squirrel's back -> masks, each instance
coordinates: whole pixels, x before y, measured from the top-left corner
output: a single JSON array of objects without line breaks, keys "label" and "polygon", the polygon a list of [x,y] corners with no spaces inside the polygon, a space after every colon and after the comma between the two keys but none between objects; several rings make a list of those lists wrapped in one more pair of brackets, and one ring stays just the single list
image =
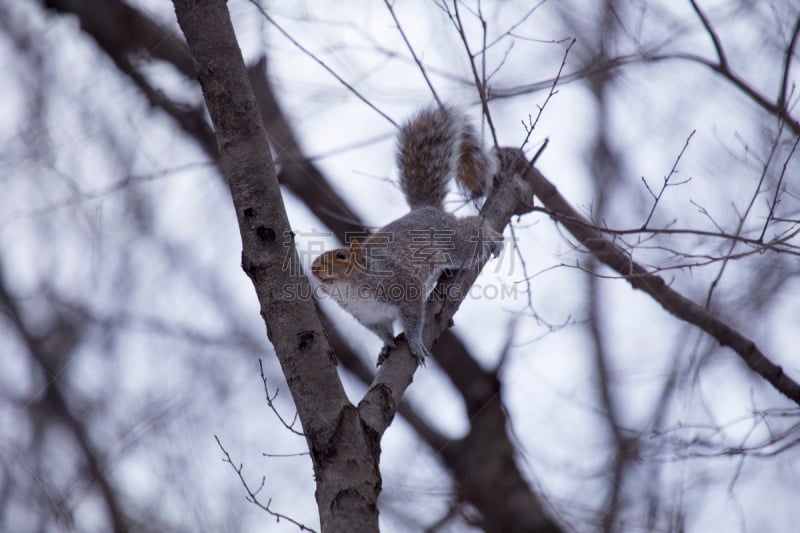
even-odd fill
[{"label": "squirrel's back", "polygon": [[448,182],[452,176],[471,197],[484,196],[494,174],[494,160],[481,146],[475,131],[463,115],[448,107],[426,108],[401,128],[397,155],[401,186],[412,211],[388,224],[368,237],[362,244],[352,239],[349,247],[326,252],[315,259],[311,269],[321,288],[358,320],[384,341],[379,363],[395,344],[393,323],[397,318],[402,322],[410,350],[422,365],[430,354],[423,337],[427,298],[445,269],[462,269],[478,267],[491,255],[497,256],[502,246],[502,234],[491,227],[481,215],[459,218],[445,211],[443,206]]},{"label": "squirrel's back", "polygon": [[463,114],[450,107],[431,107],[420,112],[406,123],[401,130],[398,141],[397,162],[400,172],[400,185],[412,210],[427,206],[436,207],[443,210],[448,181],[453,177],[467,194],[473,198],[485,195],[491,182],[495,167],[493,159],[483,148],[474,129]]}]

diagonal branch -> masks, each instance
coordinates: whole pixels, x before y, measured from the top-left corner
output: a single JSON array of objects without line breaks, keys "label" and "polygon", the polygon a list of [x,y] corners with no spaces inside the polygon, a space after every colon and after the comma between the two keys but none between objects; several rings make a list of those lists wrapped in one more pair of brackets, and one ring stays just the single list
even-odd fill
[{"label": "diagonal branch", "polygon": [[475,56],[471,49],[460,13],[458,1],[454,1],[452,11],[447,7],[445,2],[441,3],[454,26],[461,40],[467,55],[473,76],[475,87],[478,91],[483,113],[495,147],[499,146],[498,139],[496,131],[489,106],[489,95],[487,91],[486,81],[479,73],[475,60]]},{"label": "diagonal branch", "polygon": [[693,9],[700,19],[713,44],[718,57],[719,66],[725,70],[729,70],[726,56],[722,45],[718,35],[708,19],[696,2],[696,0],[689,0]]},{"label": "diagonal branch", "polygon": [[295,46],[329,73],[340,83],[349,90],[352,94],[394,126],[399,129],[399,126],[393,119],[374,104],[351,84],[347,81],[332,68],[304,46],[279,24],[273,17],[269,15],[264,7],[260,4],[258,0],[249,0],[265,19],[273,26],[287,39]]},{"label": "diagonal branch", "polygon": [[253,283],[269,338],[273,345],[297,409],[311,455],[316,481],[316,496],[322,531],[378,531],[378,500],[381,484],[378,464],[380,452],[379,441],[360,424],[354,408],[347,398],[313,301],[309,283],[303,272],[290,228],[265,133],[226,5],[225,0],[174,0],[176,16],[197,65],[198,77],[215,130],[223,172],[230,186],[243,246],[242,267]]},{"label": "diagonal branch", "polygon": [[777,105],[782,108],[787,108],[787,97],[789,89],[790,71],[795,48],[798,38],[800,35],[800,16],[798,16],[792,31],[790,42],[786,49],[784,57],[783,76],[780,91],[777,102]]},{"label": "diagonal branch", "polygon": [[[389,352],[388,361],[381,366],[370,388],[359,405],[361,416],[377,434],[382,434],[388,426],[399,402],[399,396],[410,382],[415,364],[410,357],[396,357],[392,355],[398,351],[407,352],[407,343],[401,343],[397,348]],[[533,190],[517,175],[510,172],[516,169],[508,165],[501,165],[497,177],[491,190],[487,196],[481,215],[491,227],[500,231],[507,225],[513,215],[531,211],[532,205],[528,199],[532,199]],[[477,278],[486,259],[474,268],[459,270],[457,275],[444,283],[443,292],[449,297],[435,299],[429,302],[426,312],[425,341],[429,343],[435,340],[451,326],[452,318]]]},{"label": "diagonal branch", "polygon": [[394,21],[398,31],[402,38],[419,69],[434,98],[440,107],[444,104],[440,99],[427,73],[426,69],[417,55],[397,17],[396,13],[394,9],[393,3],[388,0],[383,0],[391,16]]},{"label": "diagonal branch", "polygon": [[[554,533],[560,530],[538,497],[531,490],[515,464],[514,447],[507,435],[506,417],[501,399],[501,384],[497,376],[481,369],[474,359],[460,357],[458,351],[436,350],[436,359],[464,397],[470,420],[471,431],[462,439],[449,443],[439,451],[459,482],[459,497],[475,505],[489,525],[500,531]],[[377,434],[382,434],[391,422],[398,405],[402,391],[410,382],[415,364],[408,352],[407,344],[403,341],[390,353],[358,407],[361,420]],[[481,214],[491,227],[500,230],[508,224],[512,216],[532,211],[533,189],[514,165],[514,160],[502,159],[496,179],[483,207]],[[476,269],[461,270],[453,277],[440,282],[441,292],[447,298],[436,298],[427,304],[424,340],[428,343],[440,337],[452,324],[452,319],[480,272],[481,263]]]},{"label": "diagonal branch", "polygon": [[796,134],[800,134],[800,121],[793,116],[786,107],[778,105],[762,94],[754,87],[727,67],[691,53],[678,53],[674,54],[654,55],[643,58],[649,61],[657,61],[679,59],[690,61],[700,64],[710,69],[720,75],[738,89],[759,106],[770,114],[786,122],[792,131]]},{"label": "diagonal branch", "polygon": [[[219,164],[216,141],[210,128],[203,109],[177,104],[150,83],[131,60],[132,55],[163,60],[192,80],[196,75],[194,63],[182,38],[154,22],[144,14],[119,0],[105,0],[101,6],[74,0],[46,0],[46,6],[53,11],[76,16],[84,32],[95,40],[99,48],[109,57],[120,72],[129,78],[155,108],[164,112],[173,119],[188,137],[194,140],[215,163]],[[300,197],[313,213],[341,239],[347,231],[361,230],[362,225],[353,211],[331,186],[318,169],[301,151],[295,135],[279,108],[267,78],[266,62],[263,58],[249,70],[250,80],[257,97],[259,109],[281,164],[280,180],[291,192]]]},{"label": "diagonal branch", "polygon": [[584,246],[598,259],[626,278],[633,287],[647,293],[671,314],[682,320],[695,325],[713,337],[722,345],[732,348],[751,369],[760,375],[776,389],[794,402],[800,404],[800,384],[784,373],[782,368],[768,359],[753,342],[706,309],[685,297],[668,286],[661,277],[650,273],[635,261],[620,247],[605,239],[601,231],[594,229],[588,221],[569,204],[552,183],[537,170],[529,165],[520,151],[511,149],[502,149],[501,157],[516,161],[517,172],[521,173],[533,189],[534,193],[552,213],[553,218],[559,222]]},{"label": "diagonal branch", "polygon": [[[327,355],[328,348],[312,301],[285,292],[284,288],[310,289],[297,255],[265,133],[227,10],[222,0],[197,3],[191,0],[175,0],[176,14],[198,67],[198,76],[215,130],[222,169],[230,185],[243,243],[242,266],[254,284],[268,328],[268,335],[273,343],[296,402],[306,435],[322,429],[338,417],[338,411],[347,401],[332,362]],[[311,391],[307,376],[317,376],[326,383],[317,383],[328,397],[325,401]]]},{"label": "diagonal branch", "polygon": [[265,504],[258,498],[258,494],[263,487],[265,482],[265,478],[263,478],[259,487],[255,490],[249,485],[244,476],[243,472],[244,468],[240,462],[237,466],[232,459],[229,453],[222,444],[218,436],[214,434],[214,438],[218,446],[224,455],[223,462],[230,465],[236,474],[247,494],[246,499],[272,516],[276,518],[279,523],[281,519],[288,521],[298,527],[300,531],[308,531],[312,533],[316,533],[316,531],[306,526],[302,523],[284,514],[278,512],[271,509],[271,499]]},{"label": "diagonal branch", "polygon": [[114,51],[119,52],[112,58],[116,61],[126,56],[126,62],[130,62],[129,58],[137,55],[141,57],[149,56],[166,62],[172,65],[187,78],[195,78],[195,67],[185,43],[181,37],[155,21],[122,0],[106,0],[102,2],[86,2],[82,0],[44,0],[44,7],[62,13],[72,13],[78,16],[82,30],[88,35],[92,36],[105,51]]}]

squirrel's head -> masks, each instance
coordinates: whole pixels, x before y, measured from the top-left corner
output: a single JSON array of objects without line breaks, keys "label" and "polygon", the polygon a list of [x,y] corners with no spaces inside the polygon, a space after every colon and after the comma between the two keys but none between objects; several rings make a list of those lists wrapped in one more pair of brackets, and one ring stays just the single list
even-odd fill
[{"label": "squirrel's head", "polygon": [[352,239],[348,248],[344,248],[336,249],[325,252],[319,256],[313,261],[311,269],[312,274],[324,287],[335,283],[344,281],[351,277],[354,272],[363,267],[364,250],[357,240]]}]

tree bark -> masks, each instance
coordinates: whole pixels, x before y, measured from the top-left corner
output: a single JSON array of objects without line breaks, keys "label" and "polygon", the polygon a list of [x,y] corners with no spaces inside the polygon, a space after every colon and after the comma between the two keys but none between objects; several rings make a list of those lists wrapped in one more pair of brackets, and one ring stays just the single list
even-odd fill
[{"label": "tree bark", "polygon": [[174,0],[176,15],[197,66],[197,73],[215,130],[223,172],[230,185],[243,245],[242,266],[253,283],[267,328],[267,334],[274,347],[296,406],[310,450],[317,486],[316,495],[322,531],[378,531],[377,499],[381,486],[379,469],[379,436],[364,427],[356,409],[348,400],[338,376],[335,363],[295,247],[261,119],[247,77],[247,73],[224,0]]}]

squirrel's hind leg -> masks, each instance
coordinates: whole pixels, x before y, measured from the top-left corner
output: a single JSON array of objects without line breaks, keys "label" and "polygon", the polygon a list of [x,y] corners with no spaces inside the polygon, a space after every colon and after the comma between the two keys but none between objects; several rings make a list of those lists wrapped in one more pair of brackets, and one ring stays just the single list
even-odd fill
[{"label": "squirrel's hind leg", "polygon": [[410,350],[417,360],[420,366],[425,366],[425,357],[433,357],[423,342],[422,333],[422,329],[425,322],[424,317],[426,300],[422,299],[417,305],[413,305],[413,301],[401,309],[401,321]]},{"label": "squirrel's hind leg", "polygon": [[386,321],[365,325],[385,343],[378,357],[377,366],[383,364],[388,356],[389,351],[396,346],[393,329],[393,321]]},{"label": "squirrel's hind leg", "polygon": [[384,342],[385,347],[394,348],[396,345],[394,338],[393,321],[389,320],[370,324],[365,324],[368,328]]}]

